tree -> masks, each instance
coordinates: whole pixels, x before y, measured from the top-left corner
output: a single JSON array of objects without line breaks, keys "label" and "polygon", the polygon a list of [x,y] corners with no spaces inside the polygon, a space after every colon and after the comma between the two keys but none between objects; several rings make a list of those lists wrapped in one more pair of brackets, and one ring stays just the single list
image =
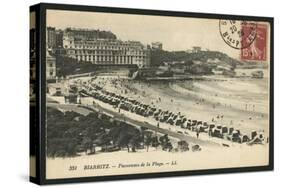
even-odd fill
[{"label": "tree", "polygon": [[144,132],[144,144],[146,145],[147,151],[148,152],[150,144],[152,143],[152,135],[153,133],[149,131],[145,131],[147,132]]}]

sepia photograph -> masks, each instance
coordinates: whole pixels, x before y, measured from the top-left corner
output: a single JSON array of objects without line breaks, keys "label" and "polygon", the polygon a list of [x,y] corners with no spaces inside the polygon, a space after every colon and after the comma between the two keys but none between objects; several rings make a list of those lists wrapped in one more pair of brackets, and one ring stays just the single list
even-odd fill
[{"label": "sepia photograph", "polygon": [[170,172],[268,166],[270,158],[270,86],[271,56],[270,43],[271,23],[263,21],[240,20],[131,14],[104,12],[46,9],[45,43],[46,83],[46,157],[46,179],[56,179]]},{"label": "sepia photograph", "polygon": [[31,188],[45,185],[62,188],[93,187],[110,188],[114,187],[131,188],[180,188],[188,186],[198,188],[236,188],[240,187],[253,188],[265,188],[273,187],[280,182],[281,169],[278,161],[281,157],[280,143],[281,117],[278,113],[281,103],[280,97],[281,67],[281,44],[278,40],[281,29],[281,12],[277,2],[236,0],[225,3],[220,0],[207,1],[203,0],[190,1],[182,0],[165,1],[161,0],[105,0],[78,1],[68,0],[28,1],[10,0],[2,2],[1,8],[1,74],[1,146],[2,150],[0,164],[2,175],[0,187]]}]

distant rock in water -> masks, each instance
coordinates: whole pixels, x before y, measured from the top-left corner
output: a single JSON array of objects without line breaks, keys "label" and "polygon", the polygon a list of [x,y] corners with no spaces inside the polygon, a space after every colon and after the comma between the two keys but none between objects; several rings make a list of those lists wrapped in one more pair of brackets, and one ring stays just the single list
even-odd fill
[{"label": "distant rock in water", "polygon": [[253,79],[254,78],[263,78],[264,74],[263,71],[259,70],[257,71],[253,71],[251,74]]}]

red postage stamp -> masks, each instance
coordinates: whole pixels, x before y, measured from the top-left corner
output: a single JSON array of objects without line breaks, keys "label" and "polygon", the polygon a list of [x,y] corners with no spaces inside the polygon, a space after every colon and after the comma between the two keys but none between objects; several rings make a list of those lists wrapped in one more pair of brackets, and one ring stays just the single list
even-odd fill
[{"label": "red postage stamp", "polygon": [[[256,35],[255,33],[255,37],[251,44],[246,47],[241,49],[241,60],[246,60],[261,61],[265,61],[267,57],[267,25],[263,24],[257,24],[255,29]],[[248,33],[252,32],[252,28],[247,25],[242,25],[242,31],[243,31],[245,35],[243,36],[247,36],[247,32]],[[242,41],[241,42],[243,47],[243,43],[248,43],[247,38],[242,37]]]}]

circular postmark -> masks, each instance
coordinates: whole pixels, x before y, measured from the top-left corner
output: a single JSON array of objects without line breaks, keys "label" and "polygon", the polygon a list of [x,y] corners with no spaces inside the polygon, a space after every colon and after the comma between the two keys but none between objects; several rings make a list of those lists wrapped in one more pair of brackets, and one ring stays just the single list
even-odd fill
[{"label": "circular postmark", "polygon": [[220,20],[219,22],[219,26],[220,34],[225,43],[229,45],[231,47],[235,49],[243,49],[248,47],[252,44],[256,37],[257,33],[257,23],[248,21],[227,20]]}]

